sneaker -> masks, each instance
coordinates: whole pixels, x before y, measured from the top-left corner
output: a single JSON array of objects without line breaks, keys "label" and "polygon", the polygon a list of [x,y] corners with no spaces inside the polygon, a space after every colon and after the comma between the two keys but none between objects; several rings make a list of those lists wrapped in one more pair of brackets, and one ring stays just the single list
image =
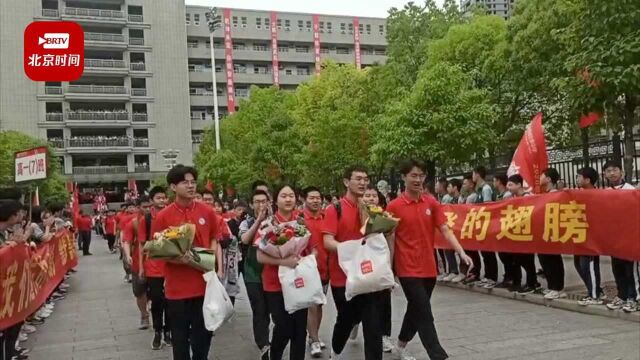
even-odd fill
[{"label": "sneaker", "polygon": [[145,330],[149,328],[150,327],[150,323],[149,318],[147,315],[146,317],[142,317],[140,323],[139,329],[141,330]]},{"label": "sneaker", "polygon": [[456,274],[452,273],[449,273],[443,277],[441,281],[446,282],[450,282],[454,277],[455,279]]},{"label": "sneaker", "polygon": [[21,331],[18,337],[18,341],[20,342],[24,342],[27,341],[28,337],[28,335],[26,333],[22,332]]},{"label": "sneaker", "polygon": [[532,287],[528,286],[525,286],[517,291],[518,294],[520,295],[524,295],[533,293],[536,289]]},{"label": "sneaker", "polygon": [[160,332],[156,332],[152,341],[152,345],[151,346],[152,350],[160,350],[162,347],[162,335]]},{"label": "sneaker", "polygon": [[444,277],[446,277],[446,274],[439,274],[441,275],[437,275],[436,280],[439,281],[443,281]]},{"label": "sneaker", "polygon": [[638,307],[636,301],[632,300],[628,300],[624,306],[622,308],[623,311],[627,313],[630,313],[638,311]]},{"label": "sneaker", "polygon": [[512,283],[502,281],[504,282],[497,283],[495,286],[495,288],[504,289],[509,289],[512,285]]},{"label": "sneaker", "polygon": [[125,283],[129,283],[130,281],[130,275],[126,274],[124,277],[124,281]]},{"label": "sneaker", "polygon": [[22,327],[22,331],[27,334],[31,334],[35,332],[36,332],[36,327],[32,325],[26,324],[25,323]]},{"label": "sneaker", "polygon": [[382,340],[383,352],[386,353],[391,353],[395,348],[395,344],[394,344],[389,336],[383,336]]},{"label": "sneaker", "polygon": [[322,355],[322,350],[319,342],[313,342],[310,347],[310,355],[315,358],[321,357]]},{"label": "sneaker", "polygon": [[320,340],[318,342],[320,345],[321,349],[323,349],[323,351],[326,347],[326,344]]},{"label": "sneaker", "polygon": [[562,291],[549,290],[544,296],[545,299],[549,300],[553,300],[561,298],[565,298],[568,296]]},{"label": "sneaker", "polygon": [[398,359],[401,360],[416,360],[416,358],[410,354],[406,348],[402,348],[398,346],[396,346],[396,354]]},{"label": "sneaker", "polygon": [[467,285],[471,285],[479,280],[477,278],[475,274],[470,274],[463,279],[465,280],[462,280],[462,284]]},{"label": "sneaker", "polygon": [[486,280],[483,286],[482,284],[482,287],[486,289],[491,289],[495,287],[496,287],[497,283],[494,281],[490,279],[484,279]]},{"label": "sneaker", "polygon": [[26,321],[27,324],[32,325],[40,325],[44,324],[44,320],[40,318],[34,317],[33,319]]},{"label": "sneaker", "polygon": [[454,278],[450,281],[453,283],[459,283],[465,279],[467,277],[463,274],[456,274]]},{"label": "sneaker", "polygon": [[265,346],[260,350],[261,354],[261,360],[269,360],[269,356],[270,346],[266,345],[268,346]]},{"label": "sneaker", "polygon": [[594,299],[590,297],[586,297],[578,301],[578,305],[582,306],[597,305],[602,305],[604,302],[600,299]]},{"label": "sneaker", "polygon": [[618,310],[622,308],[625,304],[625,302],[621,299],[619,297],[615,297],[612,302],[608,303],[606,306],[609,310]]},{"label": "sneaker", "polygon": [[356,324],[352,329],[351,334],[350,332],[350,337],[348,337],[352,340],[355,340],[358,336],[358,332],[359,324]]},{"label": "sneaker", "polygon": [[172,346],[172,342],[171,333],[169,331],[165,331],[164,334],[164,342],[166,346]]},{"label": "sneaker", "polygon": [[62,289],[67,289],[71,286],[70,285],[66,283],[63,283],[59,285],[59,288]]}]

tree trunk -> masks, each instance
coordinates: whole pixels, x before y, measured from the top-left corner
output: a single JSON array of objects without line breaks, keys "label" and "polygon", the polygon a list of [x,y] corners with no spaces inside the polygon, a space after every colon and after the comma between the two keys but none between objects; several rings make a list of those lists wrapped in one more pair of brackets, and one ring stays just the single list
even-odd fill
[{"label": "tree trunk", "polygon": [[582,148],[583,166],[586,167],[590,166],[589,145],[589,131],[588,127],[586,128],[582,128],[581,130]]},{"label": "tree trunk", "polygon": [[631,94],[625,94],[625,105],[623,122],[624,138],[624,162],[625,180],[630,183],[633,181],[635,146],[633,136],[633,129],[635,117],[636,100]]},{"label": "tree trunk", "polygon": [[427,177],[426,181],[430,181],[434,183],[435,183],[436,171],[436,165],[434,161],[432,160],[426,160],[427,176]]}]

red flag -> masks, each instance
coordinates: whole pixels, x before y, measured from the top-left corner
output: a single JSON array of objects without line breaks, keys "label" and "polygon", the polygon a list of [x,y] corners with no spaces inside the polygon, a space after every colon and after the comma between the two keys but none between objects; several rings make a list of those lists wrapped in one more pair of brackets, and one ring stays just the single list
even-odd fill
[{"label": "red flag", "polygon": [[596,112],[591,112],[586,115],[582,115],[580,119],[579,124],[580,128],[586,128],[597,122],[601,118],[601,114]]},{"label": "red flag", "polygon": [[211,180],[207,180],[206,189],[209,191],[213,192],[214,187],[214,183]]},{"label": "red flag", "polygon": [[77,230],[77,219],[79,218],[80,206],[79,199],[79,195],[77,185],[74,188],[72,199],[72,219],[73,225]]},{"label": "red flag", "polygon": [[135,179],[129,179],[128,182],[128,195],[126,199],[124,200],[129,201],[135,201],[138,197],[138,193],[136,181]]},{"label": "red flag", "polygon": [[546,146],[542,124],[543,114],[538,112],[527,127],[523,136],[514,155],[508,170],[508,175],[520,174],[524,181],[523,185],[527,191],[531,191],[535,193],[540,193],[540,175],[548,166],[548,158],[546,150]]}]

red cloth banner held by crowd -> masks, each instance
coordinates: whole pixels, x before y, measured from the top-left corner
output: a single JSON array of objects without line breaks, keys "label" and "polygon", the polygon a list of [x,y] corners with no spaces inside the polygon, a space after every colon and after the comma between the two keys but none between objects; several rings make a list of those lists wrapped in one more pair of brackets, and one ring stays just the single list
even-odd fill
[{"label": "red cloth banner held by crowd", "polygon": [[35,250],[25,245],[7,246],[0,248],[0,331],[22,321],[38,309],[61,281],[68,270],[76,266],[78,261],[72,234],[66,230],[58,232],[50,241],[39,245]]},{"label": "red cloth banner held by crowd", "polygon": [[233,53],[233,44],[231,34],[231,9],[225,8],[223,11],[224,37],[225,57],[225,66],[227,82],[227,107],[229,113],[235,113],[235,97],[234,76]]},{"label": "red cloth banner held by crowd", "polygon": [[546,150],[546,146],[542,124],[543,117],[543,113],[538,113],[527,127],[523,136],[514,154],[510,165],[507,172],[509,176],[516,174],[520,174],[524,181],[523,187],[532,193],[540,193],[540,176],[544,170],[548,168],[548,156]]},{"label": "red cloth banner held by crowd", "polygon": [[[630,260],[640,261],[640,190],[568,190],[538,195],[508,199],[504,201],[477,205],[443,205],[448,224],[465,249],[520,253],[596,255],[607,255]],[[448,248],[448,243],[438,234],[435,247]]]},{"label": "red cloth banner held by crowd", "polygon": [[275,11],[271,11],[270,16],[270,23],[271,43],[272,59],[272,63],[273,85],[279,86],[279,56],[278,52],[279,50],[278,46],[277,25],[276,27],[277,19],[277,14]]}]

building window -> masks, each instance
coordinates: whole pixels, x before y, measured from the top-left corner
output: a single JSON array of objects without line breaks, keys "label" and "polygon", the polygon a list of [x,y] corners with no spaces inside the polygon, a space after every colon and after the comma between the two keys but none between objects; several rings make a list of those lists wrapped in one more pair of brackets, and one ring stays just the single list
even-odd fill
[{"label": "building window", "polygon": [[186,15],[186,25],[190,25],[190,15],[188,12]]},{"label": "building window", "polygon": [[247,27],[247,17],[241,17],[241,19],[242,27],[245,28]]},{"label": "building window", "polygon": [[267,45],[263,44],[253,44],[253,50],[256,51],[268,51],[268,49]]},{"label": "building window", "polygon": [[348,54],[350,53],[350,49],[348,48],[342,48],[338,47],[337,49],[336,47],[336,53],[339,54]]},{"label": "building window", "polygon": [[246,66],[243,64],[234,64],[234,73],[246,73]]},{"label": "building window", "polygon": [[187,42],[188,48],[197,48],[198,46],[198,41],[196,40],[188,40],[188,44]]},{"label": "building window", "polygon": [[309,51],[309,47],[305,46],[296,46],[296,52],[299,53],[308,53]]},{"label": "building window", "polygon": [[200,24],[200,15],[198,14],[194,14],[194,24],[195,26],[199,26]]},{"label": "building window", "polygon": [[307,31],[310,32],[312,28],[312,23],[311,21],[307,21],[306,23]]},{"label": "building window", "polygon": [[286,69],[285,72],[286,75],[292,75],[292,70],[290,69]]},{"label": "building window", "polygon": [[299,75],[310,75],[309,68],[305,66],[297,66],[296,69],[296,74]]},{"label": "building window", "polygon": [[325,47],[321,47],[320,49],[320,53],[327,54],[329,53],[329,48]]},{"label": "building window", "polygon": [[331,22],[327,22],[327,32],[331,33],[332,31],[332,24]]},{"label": "building window", "polygon": [[257,29],[261,29],[262,25],[262,18],[256,18],[256,27]]},{"label": "building window", "polygon": [[303,29],[303,24],[304,24],[303,20],[298,20],[298,27],[299,31],[302,31]]},{"label": "building window", "polygon": [[367,34],[371,34],[371,26],[370,24],[366,24],[366,30]]},{"label": "building window", "polygon": [[237,16],[233,16],[232,19],[232,23],[234,27],[238,27],[238,18]]},{"label": "building window", "polygon": [[374,51],[375,56],[376,55],[386,55],[386,50],[382,48],[383,49],[380,48],[376,49]]},{"label": "building window", "polygon": [[235,43],[234,41],[233,46],[233,50],[244,50],[246,49],[246,45],[243,43]]},{"label": "building window", "polygon": [[324,22],[320,21],[319,24],[320,33],[321,32],[325,31],[324,30]]},{"label": "building window", "polygon": [[278,45],[278,52],[287,52],[289,51],[289,47],[286,45]]},{"label": "building window", "polygon": [[379,25],[379,32],[382,36],[384,33],[384,25]]},{"label": "building window", "polygon": [[270,29],[270,19],[268,18],[264,18],[264,24],[266,29]]},{"label": "building window", "polygon": [[358,29],[359,33],[362,34],[363,34],[363,30],[364,26],[363,24],[359,24]]},{"label": "building window", "polygon": [[254,68],[254,74],[267,74],[269,73],[268,68],[268,66],[264,65],[255,65]]},{"label": "building window", "polygon": [[277,25],[278,29],[281,29],[282,27],[282,21],[281,19],[277,19]]},{"label": "building window", "polygon": [[352,34],[353,32],[353,24],[351,23],[349,23],[348,26],[349,33]]},{"label": "building window", "polygon": [[290,29],[291,24],[290,21],[290,20],[285,20],[285,27],[289,29]]},{"label": "building window", "polygon": [[341,23],[340,26],[340,28],[343,34],[344,33],[346,32],[346,25],[345,23]]}]

